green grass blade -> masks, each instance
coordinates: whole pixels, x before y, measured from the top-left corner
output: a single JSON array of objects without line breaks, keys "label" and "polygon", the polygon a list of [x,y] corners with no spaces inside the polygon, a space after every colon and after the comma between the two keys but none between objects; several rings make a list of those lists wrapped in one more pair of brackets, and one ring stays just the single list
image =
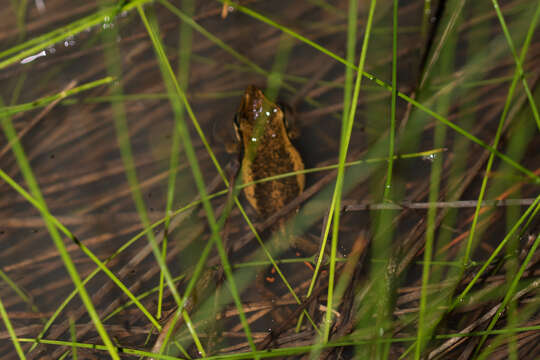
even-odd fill
[{"label": "green grass blade", "polygon": [[[444,117],[403,93],[398,91],[397,95],[404,100],[410,103],[415,107],[433,117],[466,138],[495,154],[502,160],[509,164],[516,169],[530,177],[535,182],[540,183],[540,177],[492,147],[459,126],[453,123]],[[351,67],[358,72],[358,67],[339,56],[301,35],[289,29],[284,27],[277,23],[250,9],[243,6],[231,3],[231,6],[248,15],[271,26],[275,27],[309,45],[348,67]],[[377,78],[373,75],[362,70],[361,74],[381,87],[391,92],[392,86]],[[224,2],[222,0],[217,1]]]},{"label": "green grass blade", "polygon": [[[169,2],[162,0],[161,3],[182,20],[206,37],[240,60],[248,63],[250,62],[220,40],[208,32],[189,17],[173,6]],[[253,232],[263,251],[269,258],[274,267],[277,271],[284,283],[295,299],[299,305],[301,302],[275,262],[271,257],[269,252],[263,244],[262,240],[255,230],[253,225],[247,216],[236,195],[236,193],[233,193],[235,203],[240,210],[250,229]],[[226,186],[229,186],[228,180],[216,159],[197,121],[192,112],[188,102],[184,100],[184,105],[194,125],[218,172],[222,178]],[[252,64],[252,67],[265,74],[268,74],[266,72],[254,64]],[[308,312],[304,312],[316,330],[317,328],[307,313]],[[235,186],[235,192],[238,190]],[[286,84],[283,85],[287,88]]]},{"label": "green grass blade", "polygon": [[106,19],[113,19],[120,11],[128,11],[138,5],[151,2],[151,0],[133,0],[119,8],[115,6],[106,8],[88,16],[73,22],[65,26],[56,29],[48,33],[6,50],[0,53],[0,58],[19,52],[19,53],[8,58],[0,62],[0,70],[42,50],[70,36],[74,36],[88,28],[101,24]]},{"label": "green grass blade", "polygon": [[[521,52],[520,59],[516,59],[517,63],[517,67],[511,84],[508,93],[500,119],[493,143],[492,147],[496,149],[502,135],[502,130],[508,114],[513,97],[515,88],[519,79],[523,77],[523,71],[520,64],[524,59],[528,50],[531,37],[529,36],[533,31],[536,26],[540,12],[540,3],[539,3],[529,28],[528,35]],[[479,196],[473,219],[464,257],[464,266],[466,266],[470,260],[474,236],[480,212],[480,204],[484,198],[484,196],[487,186],[487,181],[491,172],[494,159],[494,153],[491,153],[488,161],[482,182]],[[506,36],[508,36],[506,27],[502,18],[500,18],[501,24]],[[508,43],[513,53],[515,53],[514,48],[512,43]],[[497,5],[496,9],[498,16],[502,17]]]},{"label": "green grass blade", "polygon": [[12,148],[22,173],[33,196],[40,204],[42,208],[41,214],[51,237],[59,253],[68,273],[76,287],[83,303],[86,308],[95,327],[113,359],[119,360],[119,356],[104,327],[100,320],[89,296],[81,282],[80,277],[76,269],[56,228],[50,220],[51,216],[44,199],[41,194],[38,183],[34,176],[27,158],[21,145],[17,140],[17,135],[10,118],[6,116],[0,118],[2,127],[7,138],[12,144]]},{"label": "green grass blade", "polygon": [[356,112],[362,77],[363,70],[367,53],[369,39],[371,34],[371,28],[376,4],[376,0],[371,0],[370,5],[362,47],[358,67],[359,70],[357,75],[348,118],[346,122],[342,124],[343,130],[341,136],[338,169],[334,194],[332,202],[335,203],[333,217],[331,220],[333,224],[330,259],[328,294],[328,299],[327,308],[325,316],[325,323],[323,329],[323,341],[328,343],[330,329],[332,324],[335,269],[336,262],[337,244],[339,233],[339,224],[341,208],[341,200],[344,175],[345,163]]},{"label": "green grass blade", "polygon": [[[117,102],[111,103],[113,113],[117,139],[128,182],[130,186],[134,203],[144,228],[148,228],[150,223],[144,200],[139,187],[129,137],[129,133],[125,110],[123,103]],[[116,45],[116,40],[115,29],[111,27],[110,31],[104,33],[108,38],[108,42],[115,45],[106,47],[106,61],[109,72],[117,77],[121,77],[120,57],[119,51]],[[167,283],[175,301],[180,308],[182,302],[166,264],[163,260],[155,238],[154,233],[150,231],[147,236],[150,245],[161,270],[166,275]],[[199,351],[203,354],[205,353],[194,327],[189,327],[193,338]],[[112,93],[118,96],[122,95],[122,90],[120,84],[116,84],[111,90]],[[191,322],[188,314],[183,312],[184,318],[187,323]]]},{"label": "green grass blade", "polygon": [[448,311],[450,311],[454,308],[460,303],[461,303],[467,294],[487,268],[491,264],[495,258],[501,251],[506,244],[514,234],[519,228],[522,223],[528,218],[531,213],[536,213],[540,208],[539,206],[540,202],[540,195],[534,199],[536,200],[528,208],[497,247],[491,254],[480,269],[466,287],[455,299],[450,306]]},{"label": "green grass blade", "polygon": [[[70,334],[72,344],[75,344],[76,342],[76,331],[75,324],[72,318],[70,316],[69,320],[69,324]],[[78,358],[77,351],[77,347],[73,345],[72,346],[71,353],[73,360],[77,360]],[[68,354],[66,351],[66,355]]]},{"label": "green grass blade", "polygon": [[[185,122],[179,120],[176,130],[180,133],[183,143],[185,152],[191,167],[197,188],[202,199],[203,205],[212,233],[212,238],[217,247],[227,279],[229,288],[234,299],[235,304],[239,312],[240,318],[250,347],[255,351],[255,346],[247,320],[244,313],[242,305],[233,276],[230,264],[219,233],[219,229],[210,203],[207,199],[206,189],[195,152]],[[137,7],[139,14],[146,27],[153,44],[161,65],[166,71],[167,78],[165,78],[166,85],[171,83],[175,86],[176,93],[183,102],[185,107],[194,123],[198,123],[197,122],[187,100],[176,79],[164,51],[160,41],[150,26],[142,8]]]},{"label": "green grass blade", "polygon": [[[40,311],[39,310],[36,306],[31,298],[27,295],[25,291],[18,286],[5,272],[0,269],[0,277],[8,286],[10,288],[21,298],[21,300],[27,304],[29,308],[31,308],[33,312],[37,313]],[[0,168],[0,172],[4,172],[1,170]]]},{"label": "green grass blade", "polygon": [[391,106],[390,120],[389,141],[389,160],[387,172],[387,175],[383,197],[384,201],[389,201],[392,184],[393,162],[393,158],[395,150],[395,136],[396,114],[397,90],[397,40],[398,18],[398,1],[394,0],[393,9],[393,20],[392,43],[392,83]]},{"label": "green grass blade", "polygon": [[102,85],[108,84],[116,80],[112,77],[109,76],[104,78],[94,81],[85,84],[71,89],[66,91],[63,91],[54,95],[43,97],[28,103],[11,106],[0,108],[0,116],[11,116],[15,114],[31,110],[38,108],[43,107],[55,101],[69,97],[84,91],[86,91]]},{"label": "green grass blade", "polygon": [[[174,171],[178,165],[178,160],[180,152],[180,134],[176,131],[172,131],[172,137],[169,167],[169,174],[165,212],[166,216],[164,228],[164,236],[162,244],[162,257],[165,262],[168,239],[168,235],[170,219],[169,215],[172,211],[176,182],[176,171]],[[183,22],[180,26],[179,55],[178,77],[180,81],[179,84],[185,92],[189,82],[189,73],[192,38],[192,29]],[[163,296],[164,274],[160,272],[158,301],[157,318],[161,318]],[[183,121],[184,111],[182,102],[178,101],[173,109],[175,116],[175,124],[179,121]],[[184,10],[188,16],[192,16],[194,12],[194,4],[193,0],[183,0],[182,5]],[[168,97],[175,96],[173,91],[168,91]],[[159,29],[157,25],[153,24],[155,31]]]},{"label": "green grass blade", "polygon": [[[514,45],[499,5],[497,0],[492,0],[493,6],[496,12],[503,32],[514,59],[519,77],[522,81],[523,86],[528,98],[531,109],[539,130],[540,130],[540,118],[536,104],[524,75],[524,71],[522,65],[523,60],[526,54],[526,50],[519,59],[518,57]],[[529,33],[532,37],[532,33],[537,24],[540,13],[540,3],[538,3],[527,37],[529,40]],[[525,48],[529,45],[526,43],[524,47]]]},{"label": "green grass blade", "polygon": [[[496,313],[492,318],[486,330],[488,332],[492,330],[499,319],[505,310],[509,302],[514,295],[520,279],[521,279],[534,254],[536,250],[540,244],[540,235],[538,235],[534,242],[525,259],[520,267],[518,272],[515,275],[506,292],[505,296]],[[481,337],[481,339],[476,349],[475,354],[476,356],[482,347],[484,343],[487,338],[487,334]]]},{"label": "green grass blade", "polygon": [[[50,222],[66,235],[70,239],[80,247],[81,249],[98,267],[102,271],[121,289],[128,298],[130,298],[139,309],[156,328],[161,329],[161,327],[158,322],[138,300],[128,288],[107,268],[105,264],[98,259],[79,239],[54,216],[48,216]],[[2,178],[26,199],[37,209],[41,212],[46,213],[46,209],[34,198],[18,185],[4,172],[0,168],[0,177]]]},{"label": "green grass blade", "polygon": [[0,300],[0,316],[2,319],[4,323],[5,327],[14,346],[17,354],[20,359],[26,359],[25,355],[21,347],[14,329],[5,308],[1,299]]}]

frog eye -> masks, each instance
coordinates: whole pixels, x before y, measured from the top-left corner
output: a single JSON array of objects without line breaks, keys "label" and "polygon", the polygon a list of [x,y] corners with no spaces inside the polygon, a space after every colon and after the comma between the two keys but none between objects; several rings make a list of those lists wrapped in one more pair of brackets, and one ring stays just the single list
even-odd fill
[{"label": "frog eye", "polygon": [[283,118],[283,122],[285,126],[286,129],[289,129],[291,126],[292,125],[289,120],[289,116],[287,116],[292,114],[292,110],[290,106],[284,103],[280,102],[279,102],[275,104],[277,105],[277,107],[281,110]]},{"label": "frog eye", "polygon": [[283,112],[283,122],[286,129],[290,129],[291,125],[293,125],[289,122],[288,115],[287,117],[284,110]]}]

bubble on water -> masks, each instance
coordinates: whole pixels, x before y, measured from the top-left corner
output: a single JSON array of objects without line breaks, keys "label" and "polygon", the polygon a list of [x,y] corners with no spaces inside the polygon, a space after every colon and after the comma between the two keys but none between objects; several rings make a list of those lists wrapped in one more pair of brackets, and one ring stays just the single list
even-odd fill
[{"label": "bubble on water", "polygon": [[43,0],[35,0],[35,4],[38,11],[38,12],[42,13],[46,11],[46,8]]},{"label": "bubble on water", "polygon": [[102,27],[102,29],[110,29],[114,27],[114,24],[109,16],[105,16],[103,20]]},{"label": "bubble on water", "polygon": [[76,43],[74,36],[68,36],[64,41],[63,43],[64,47],[67,47],[74,46]]},{"label": "bubble on water", "polygon": [[433,162],[439,157],[438,154],[432,153],[433,154],[429,154],[422,157],[422,159],[426,161]]}]

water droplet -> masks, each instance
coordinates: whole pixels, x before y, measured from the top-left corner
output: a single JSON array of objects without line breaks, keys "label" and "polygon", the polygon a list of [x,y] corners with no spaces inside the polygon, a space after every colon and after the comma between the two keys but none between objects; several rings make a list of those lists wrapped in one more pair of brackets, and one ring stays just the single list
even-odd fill
[{"label": "water droplet", "polygon": [[64,41],[64,47],[74,46],[76,43],[73,36],[68,36]]},{"label": "water droplet", "polygon": [[43,13],[46,9],[45,5],[43,1],[44,0],[35,0],[35,4],[37,9],[40,13]]},{"label": "water droplet", "polygon": [[431,162],[435,161],[438,157],[438,154],[432,154],[434,153],[427,155],[426,155],[422,157],[422,159],[427,161]]},{"label": "water droplet", "polygon": [[114,27],[114,23],[112,22],[110,17],[109,16],[105,16],[103,21],[102,28],[105,29],[109,29]]},{"label": "water droplet", "polygon": [[279,110],[276,108],[274,108],[273,111],[275,113]]},{"label": "water droplet", "polygon": [[252,142],[256,142],[257,140],[257,138],[256,137],[252,137],[251,140]]},{"label": "water droplet", "polygon": [[266,111],[268,112],[265,112],[266,116],[270,116],[270,112]]}]

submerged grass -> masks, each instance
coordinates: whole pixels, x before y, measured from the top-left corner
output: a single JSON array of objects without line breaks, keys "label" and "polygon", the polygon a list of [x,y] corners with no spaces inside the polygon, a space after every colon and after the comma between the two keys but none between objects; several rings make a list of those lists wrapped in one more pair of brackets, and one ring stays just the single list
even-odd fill
[{"label": "submerged grass", "polygon": [[[18,30],[15,45],[0,51],[0,76],[14,86],[1,92],[19,104],[0,107],[0,117],[6,145],[14,154],[0,153],[0,175],[10,195],[0,200],[2,241],[21,238],[21,244],[0,256],[0,277],[8,290],[0,292],[0,311],[7,334],[0,350],[8,358],[36,358],[50,351],[54,358],[82,357],[88,352],[118,359],[120,353],[127,357],[233,359],[306,356],[313,358],[455,358],[464,353],[475,359],[490,358],[495,350],[515,359],[526,358],[528,346],[538,340],[538,274],[530,270],[538,263],[538,213],[540,209],[538,155],[538,63],[539,40],[535,33],[540,15],[540,4],[525,12],[520,1],[492,2],[493,9],[456,0],[444,6],[426,1],[399,8],[398,0],[366,4],[347,0],[330,5],[321,0],[269,6],[260,1],[183,1],[180,9],[167,0],[110,2],[82,13],[61,26],[51,20],[47,30],[34,31],[26,2],[12,5]],[[306,126],[324,150],[306,140],[304,152],[316,154],[303,172],[314,177],[298,203],[305,202],[289,226],[306,235],[320,230],[321,253],[300,259],[280,259],[265,243],[273,217],[258,225],[239,194],[246,186],[223,164],[224,153],[216,143],[212,118],[230,128],[238,91],[257,81],[265,81],[267,97],[278,100],[283,89],[298,99]],[[80,36],[99,49],[86,66],[70,73],[71,59],[45,65],[48,81],[30,84],[40,58],[55,58],[50,48],[70,36]],[[44,248],[35,261],[53,274],[63,263],[70,281],[54,280],[45,294],[38,283],[52,280],[34,271],[30,259],[13,256],[41,246],[50,237],[56,249]],[[255,295],[263,264],[273,267],[285,289],[270,300]],[[528,207],[486,208],[486,200],[511,198],[528,200]],[[29,334],[15,309],[22,304],[38,320],[39,329]],[[472,197],[477,201],[475,209],[438,208],[438,204]],[[78,85],[61,92],[60,65]],[[420,62],[410,54],[417,50],[425,55],[414,74],[406,74],[406,62]],[[312,275],[288,267],[305,261],[315,265]],[[413,211],[412,203],[427,200],[430,205],[426,214]],[[25,228],[47,228],[47,235],[26,235]],[[359,215],[361,199],[367,199],[369,220]],[[267,176],[265,182],[296,176],[297,172]],[[411,28],[407,12],[413,8],[419,16]],[[489,40],[490,20],[497,20],[496,36]],[[364,39],[357,60],[356,41]],[[374,83],[374,87],[363,85],[363,76]],[[32,220],[36,209],[42,222]],[[45,107],[32,121],[32,112]],[[110,221],[95,220],[104,213]],[[249,249],[255,237],[258,250]],[[136,240],[147,237],[147,246]],[[78,294],[83,304],[72,301]]]}]

